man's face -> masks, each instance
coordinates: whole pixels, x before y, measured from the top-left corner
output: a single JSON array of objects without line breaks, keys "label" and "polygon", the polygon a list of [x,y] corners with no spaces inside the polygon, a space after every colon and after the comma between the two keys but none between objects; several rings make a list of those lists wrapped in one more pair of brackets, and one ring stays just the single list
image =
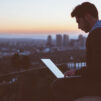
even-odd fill
[{"label": "man's face", "polygon": [[85,18],[80,18],[76,17],[76,21],[78,24],[78,28],[86,32],[89,32],[90,30],[90,26],[88,22]]}]

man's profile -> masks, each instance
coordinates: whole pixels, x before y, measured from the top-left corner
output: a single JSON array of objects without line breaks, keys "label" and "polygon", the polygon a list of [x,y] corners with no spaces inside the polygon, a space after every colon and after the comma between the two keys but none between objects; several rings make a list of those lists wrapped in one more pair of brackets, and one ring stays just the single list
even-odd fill
[{"label": "man's profile", "polygon": [[79,96],[80,97],[87,95],[86,96],[92,95],[91,96],[101,95],[101,92],[99,92],[98,89],[101,91],[101,87],[99,86],[101,83],[95,83],[95,85],[91,85],[90,81],[91,82],[99,82],[101,78],[101,21],[99,19],[98,15],[98,11],[94,4],[93,4],[89,2],[85,2],[79,5],[74,8],[71,14],[71,16],[76,18],[76,21],[78,25],[78,28],[82,30],[87,33],[88,32],[89,32],[86,43],[86,64],[88,65],[80,70],[71,70],[66,72],[65,75],[81,75],[82,77],[83,78],[66,79],[56,80],[53,85],[54,95],[56,99],[59,99],[56,101],[72,101]]}]

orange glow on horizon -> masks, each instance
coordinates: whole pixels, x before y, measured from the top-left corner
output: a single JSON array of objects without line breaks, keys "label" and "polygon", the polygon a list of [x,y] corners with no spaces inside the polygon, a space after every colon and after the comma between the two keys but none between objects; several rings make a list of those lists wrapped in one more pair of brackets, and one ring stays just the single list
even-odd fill
[{"label": "orange glow on horizon", "polygon": [[73,29],[69,30],[62,30],[58,29],[60,30],[56,29],[58,30],[37,30],[39,31],[31,30],[0,30],[0,33],[15,33],[13,32],[18,33],[51,33],[64,32],[62,33],[67,32],[79,32],[79,30],[71,30]]},{"label": "orange glow on horizon", "polygon": [[1,25],[0,32],[12,32],[10,33],[14,32],[18,32],[16,33],[21,32],[26,32],[24,33],[31,32],[37,33],[46,32],[44,33],[51,32],[73,32],[77,31],[78,32],[79,31],[76,25],[74,24],[66,25],[68,24],[48,24],[47,27],[45,23],[45,25],[38,25],[28,24],[30,25],[26,24],[24,25],[14,25],[8,26],[10,25],[6,25],[4,26],[6,27],[2,26]]}]

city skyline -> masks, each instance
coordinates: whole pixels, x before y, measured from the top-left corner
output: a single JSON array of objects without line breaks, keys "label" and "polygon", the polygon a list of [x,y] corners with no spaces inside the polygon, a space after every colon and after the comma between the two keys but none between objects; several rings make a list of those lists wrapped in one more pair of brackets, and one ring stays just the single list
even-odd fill
[{"label": "city skyline", "polygon": [[[23,33],[17,34],[15,34],[11,33],[13,34],[7,33],[9,34],[4,34],[0,33],[0,38],[3,39],[3,38],[6,39],[4,38],[11,39],[17,38],[24,39],[22,38],[27,39],[39,39],[46,40],[49,35],[53,38],[51,39],[55,39],[56,37],[56,35],[63,35],[61,36],[65,35],[68,35],[70,39],[77,39],[79,35],[83,35],[80,33],[72,33],[68,34],[64,33],[60,34],[62,33],[52,34],[21,34]],[[83,34],[84,37],[87,37],[87,34]]]},{"label": "city skyline", "polygon": [[[69,0],[71,1],[63,0],[62,1],[56,0],[36,0],[1,0],[0,3],[0,13],[1,11],[0,20],[0,31],[1,33],[5,32],[14,33],[27,33],[32,32],[33,34],[36,33],[46,34],[48,33],[55,34],[59,32],[62,33],[66,32],[67,34],[71,32],[74,33],[82,33],[82,31],[78,29],[78,27],[74,18],[71,18],[71,12],[75,6],[81,3],[87,1],[85,0]],[[95,4],[98,9],[99,13],[100,13],[101,10],[101,9],[100,5],[101,1],[91,0],[86,0],[88,1]],[[99,15],[100,19],[101,18],[101,14],[100,14]]]}]

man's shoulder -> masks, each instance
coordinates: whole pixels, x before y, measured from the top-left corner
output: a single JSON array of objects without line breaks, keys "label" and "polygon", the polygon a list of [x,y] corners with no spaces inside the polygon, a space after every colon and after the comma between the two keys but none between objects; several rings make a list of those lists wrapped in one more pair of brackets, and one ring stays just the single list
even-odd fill
[{"label": "man's shoulder", "polygon": [[101,27],[99,28],[97,28],[91,32],[90,33],[90,34],[99,33],[101,32]]},{"label": "man's shoulder", "polygon": [[87,44],[88,42],[92,43],[99,42],[97,41],[101,42],[101,26],[100,28],[96,28],[96,29],[89,33],[87,40]]},{"label": "man's shoulder", "polygon": [[100,28],[96,28],[96,29],[89,33],[89,36],[94,38],[98,37],[101,38],[101,26]]}]

